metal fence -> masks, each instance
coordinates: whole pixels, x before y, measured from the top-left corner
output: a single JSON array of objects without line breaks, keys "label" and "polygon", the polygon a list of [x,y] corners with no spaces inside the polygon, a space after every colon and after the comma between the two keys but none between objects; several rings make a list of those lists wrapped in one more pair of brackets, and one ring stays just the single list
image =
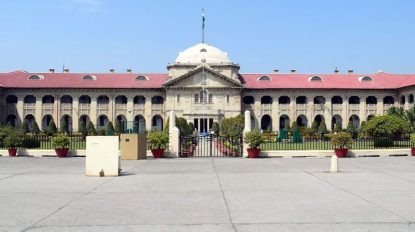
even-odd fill
[{"label": "metal fence", "polygon": [[[268,150],[332,150],[333,148],[330,138],[323,138],[319,139],[315,138],[309,139],[303,138],[299,141],[296,142],[291,138],[280,140],[276,138],[275,139],[271,139],[268,137],[265,142],[261,145],[261,149],[265,151]],[[409,135],[405,135],[398,138],[394,137],[382,137],[364,138],[360,138],[354,139],[350,149],[354,150],[367,149],[407,149],[412,147],[409,137]]]},{"label": "metal fence", "polygon": [[[43,150],[54,149],[54,148],[52,144],[52,136],[44,135],[25,135],[23,138],[22,145],[16,148],[21,149],[32,149]],[[86,140],[80,135],[71,135],[70,137],[69,135],[70,141],[70,147],[69,145],[70,150],[85,150],[86,148]],[[0,149],[8,149],[2,145],[4,144],[0,144]]]}]

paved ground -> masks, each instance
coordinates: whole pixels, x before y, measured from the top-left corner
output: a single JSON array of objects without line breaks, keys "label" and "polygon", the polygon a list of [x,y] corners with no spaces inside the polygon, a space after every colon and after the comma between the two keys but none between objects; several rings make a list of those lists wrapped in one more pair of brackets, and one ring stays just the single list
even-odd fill
[{"label": "paved ground", "polygon": [[342,173],[326,173],[329,168],[330,159],[259,159],[255,160],[224,158],[215,158],[166,159],[137,161],[122,161],[124,176],[111,178],[87,177],[83,175],[85,158],[16,158],[0,157],[0,231],[193,231],[197,232],[212,231],[331,231],[415,231],[415,157],[341,159]]}]

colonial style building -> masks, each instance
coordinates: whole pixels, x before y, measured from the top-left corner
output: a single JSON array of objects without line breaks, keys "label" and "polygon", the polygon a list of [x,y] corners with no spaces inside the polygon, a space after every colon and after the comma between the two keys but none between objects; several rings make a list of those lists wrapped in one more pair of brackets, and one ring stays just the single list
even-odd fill
[{"label": "colonial style building", "polygon": [[219,122],[224,118],[236,116],[247,110],[251,111],[253,126],[266,130],[277,131],[295,119],[299,125],[310,126],[313,120],[324,121],[330,129],[339,120],[345,128],[350,119],[358,129],[362,122],[375,115],[383,115],[391,106],[400,106],[408,108],[414,104],[415,75],[403,74],[392,74],[381,72],[369,74],[356,74],[351,70],[343,74],[337,71],[331,74],[300,74],[293,70],[288,74],[277,73],[239,74],[239,65],[232,62],[226,53],[217,48],[204,43],[200,43],[181,52],[175,61],[167,67],[168,72],[160,74],[144,74],[132,73],[130,69],[125,73],[116,73],[112,70],[108,73],[71,73],[67,70],[60,74],[51,69],[46,73],[30,73],[22,70],[0,74],[0,119],[2,124],[18,126],[25,120],[31,128],[35,120],[41,129],[46,129],[52,119],[59,128],[61,120],[65,120],[72,131],[77,131],[81,120],[86,124],[91,121],[99,128],[105,128],[108,122],[117,120],[127,127],[131,124],[140,131],[161,129],[169,111],[175,110],[177,115],[193,123],[199,131],[208,131],[213,122]]}]

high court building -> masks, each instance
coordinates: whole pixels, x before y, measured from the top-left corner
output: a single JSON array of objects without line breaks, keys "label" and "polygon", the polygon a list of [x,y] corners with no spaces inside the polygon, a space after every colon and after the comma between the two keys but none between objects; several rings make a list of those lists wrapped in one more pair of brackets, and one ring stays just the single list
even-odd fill
[{"label": "high court building", "polygon": [[375,115],[384,115],[391,106],[411,107],[414,103],[415,75],[386,73],[381,71],[369,74],[357,74],[350,70],[343,74],[336,70],[328,74],[303,74],[292,70],[288,73],[280,73],[276,70],[272,73],[243,74],[239,72],[240,66],[230,60],[226,52],[205,43],[201,43],[180,52],[174,63],[168,64],[166,73],[132,73],[130,69],[123,73],[115,73],[113,69],[106,73],[71,73],[68,69],[59,74],[52,69],[48,72],[34,73],[21,70],[7,73],[0,73],[0,119],[2,124],[18,126],[25,120],[31,128],[35,120],[43,131],[53,119],[58,126],[65,119],[71,131],[77,132],[81,120],[86,124],[91,120],[98,129],[106,127],[109,121],[132,122],[141,131],[161,130],[171,111],[175,111],[176,115],[194,123],[198,131],[208,131],[214,122],[220,122],[225,118],[234,117],[247,110],[251,112],[252,126],[265,130],[277,131],[294,121],[303,126],[310,126],[312,121],[324,121],[329,128],[339,121],[345,128],[350,119],[358,129],[362,121],[366,121]]}]

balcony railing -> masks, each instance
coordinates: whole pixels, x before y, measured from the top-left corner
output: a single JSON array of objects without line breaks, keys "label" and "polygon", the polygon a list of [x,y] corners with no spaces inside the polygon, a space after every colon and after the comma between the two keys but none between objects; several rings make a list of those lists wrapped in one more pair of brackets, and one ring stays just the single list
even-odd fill
[{"label": "balcony railing", "polygon": [[127,108],[127,104],[115,104],[115,108],[118,109],[126,109]]},{"label": "balcony railing", "polygon": [[16,108],[17,104],[15,103],[7,103],[6,106],[8,108]]},{"label": "balcony railing", "polygon": [[107,103],[97,103],[97,108],[102,109],[108,109],[109,108],[109,104]]},{"label": "balcony railing", "polygon": [[36,108],[36,103],[24,103],[23,107],[24,105],[24,108]]},{"label": "balcony railing", "polygon": [[366,109],[369,110],[376,110],[377,108],[377,104],[366,104]]},{"label": "balcony railing", "polygon": [[283,110],[286,109],[288,109],[286,110],[290,109],[290,104],[280,104],[278,105],[279,109]]},{"label": "balcony railing", "polygon": [[145,108],[145,104],[134,104],[133,107],[135,109],[144,109]]},{"label": "balcony railing", "polygon": [[61,103],[61,108],[64,109],[68,109],[72,108],[72,103]]},{"label": "balcony railing", "polygon": [[360,108],[360,104],[349,104],[349,110],[359,110]]},{"label": "balcony railing", "polygon": [[296,108],[302,110],[306,110],[307,108],[307,104],[296,104]]},{"label": "balcony railing", "polygon": [[342,110],[342,104],[332,104],[332,109],[335,110]]},{"label": "balcony railing", "polygon": [[155,110],[159,110],[163,109],[163,104],[152,104],[152,109]]},{"label": "balcony railing", "polygon": [[82,109],[89,109],[91,104],[89,103],[79,103],[79,108]]}]

